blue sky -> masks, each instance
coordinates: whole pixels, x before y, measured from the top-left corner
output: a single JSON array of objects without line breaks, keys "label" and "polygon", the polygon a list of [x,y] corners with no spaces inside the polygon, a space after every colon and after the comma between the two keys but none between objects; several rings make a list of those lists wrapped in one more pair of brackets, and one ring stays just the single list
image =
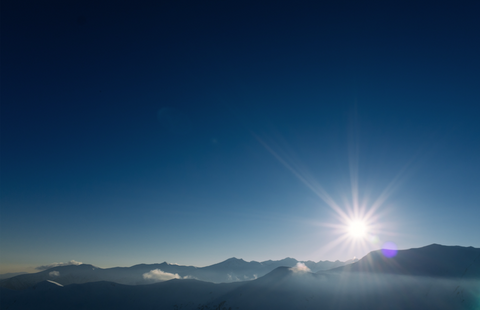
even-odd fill
[{"label": "blue sky", "polygon": [[[480,247],[478,236],[480,169],[480,42],[479,3],[385,2],[320,4],[264,2],[144,4],[80,2],[39,4],[4,1],[2,5],[0,261],[0,272],[21,271],[54,262],[75,260],[104,267],[160,262],[205,266],[233,256],[250,260],[280,259],[288,256],[303,260],[342,260],[362,256],[390,241],[402,249],[434,243]],[[372,209],[367,236],[353,240],[339,214],[353,208],[352,201],[358,201],[366,213]]]}]

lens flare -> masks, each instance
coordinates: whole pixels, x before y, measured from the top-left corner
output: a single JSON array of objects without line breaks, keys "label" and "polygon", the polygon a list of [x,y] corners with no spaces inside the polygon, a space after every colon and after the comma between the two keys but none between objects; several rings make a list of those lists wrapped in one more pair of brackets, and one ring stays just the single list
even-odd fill
[{"label": "lens flare", "polygon": [[382,250],[381,250],[383,255],[388,258],[391,258],[397,255],[397,245],[392,242],[387,242],[382,246]]}]

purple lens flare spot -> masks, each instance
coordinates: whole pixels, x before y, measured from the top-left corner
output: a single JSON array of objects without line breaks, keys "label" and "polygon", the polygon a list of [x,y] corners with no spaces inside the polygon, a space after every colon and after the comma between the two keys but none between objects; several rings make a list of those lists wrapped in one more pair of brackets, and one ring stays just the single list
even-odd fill
[{"label": "purple lens flare spot", "polygon": [[397,252],[397,245],[392,242],[386,242],[382,247],[382,253],[385,257],[390,258],[396,256]]}]

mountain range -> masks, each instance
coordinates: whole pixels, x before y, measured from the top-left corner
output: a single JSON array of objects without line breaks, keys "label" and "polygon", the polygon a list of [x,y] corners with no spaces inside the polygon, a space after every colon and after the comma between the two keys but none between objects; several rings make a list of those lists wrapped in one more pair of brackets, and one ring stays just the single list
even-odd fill
[{"label": "mountain range", "polygon": [[[227,283],[214,283],[190,279],[177,279],[146,285],[127,285],[103,281],[79,284],[63,285],[52,280],[38,282],[25,290],[12,290],[0,287],[0,309],[7,309],[132,309],[145,309],[200,310],[217,309],[228,310],[239,309],[337,309],[342,310],[379,309],[476,310],[480,309],[480,248],[434,245],[424,247],[398,251],[397,255],[389,258],[382,255],[381,251],[373,251],[358,261],[348,265],[327,270],[312,272],[302,264],[297,264],[293,267],[279,266],[263,276],[253,280]],[[243,265],[243,261],[231,259],[213,266]],[[80,268],[94,268],[89,264]]]},{"label": "mountain range", "polygon": [[[40,282],[49,280],[57,282],[63,285],[89,283],[87,282],[107,281],[120,284],[135,285],[148,284],[176,278],[187,278],[216,283],[225,283],[252,280],[262,276],[281,266],[292,267],[299,263],[296,259],[290,258],[274,261],[270,260],[262,262],[251,261],[247,263],[244,259],[231,258],[222,262],[205,267],[183,266],[166,262],[159,264],[141,264],[128,267],[101,268],[88,264],[59,266],[36,273],[19,275],[6,279],[0,280],[0,287],[11,289],[25,289],[31,287]],[[322,261],[316,262],[310,261],[302,262],[313,272],[330,269],[348,264],[358,260],[354,259],[346,262],[336,261]]]}]

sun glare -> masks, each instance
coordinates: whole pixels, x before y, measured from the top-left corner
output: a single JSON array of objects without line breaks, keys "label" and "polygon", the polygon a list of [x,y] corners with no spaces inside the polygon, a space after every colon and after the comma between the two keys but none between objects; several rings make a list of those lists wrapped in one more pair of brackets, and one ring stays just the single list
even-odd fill
[{"label": "sun glare", "polygon": [[359,221],[355,221],[351,222],[348,229],[351,236],[355,238],[361,238],[365,237],[367,232],[367,228],[365,224],[363,222]]},{"label": "sun glare", "polygon": [[[316,225],[332,228],[332,234],[337,236],[317,251],[324,253],[339,246],[350,253],[359,254],[364,254],[377,249],[386,242],[391,242],[390,237],[397,235],[390,230],[391,223],[387,225],[382,218],[387,214],[386,202],[399,186],[404,177],[408,167],[408,164],[398,173],[376,197],[371,195],[378,191],[367,187],[361,189],[359,185],[359,170],[358,157],[359,143],[357,133],[355,122],[352,126],[352,133],[349,148],[350,189],[341,187],[340,194],[337,199],[329,194],[302,163],[291,159],[296,157],[288,148],[275,147],[254,133],[255,138],[286,168],[308,188],[314,192],[332,211],[332,217],[336,220],[329,222],[312,222]],[[395,255],[396,249],[385,248],[384,256]],[[356,123],[356,113],[354,117]]]}]

